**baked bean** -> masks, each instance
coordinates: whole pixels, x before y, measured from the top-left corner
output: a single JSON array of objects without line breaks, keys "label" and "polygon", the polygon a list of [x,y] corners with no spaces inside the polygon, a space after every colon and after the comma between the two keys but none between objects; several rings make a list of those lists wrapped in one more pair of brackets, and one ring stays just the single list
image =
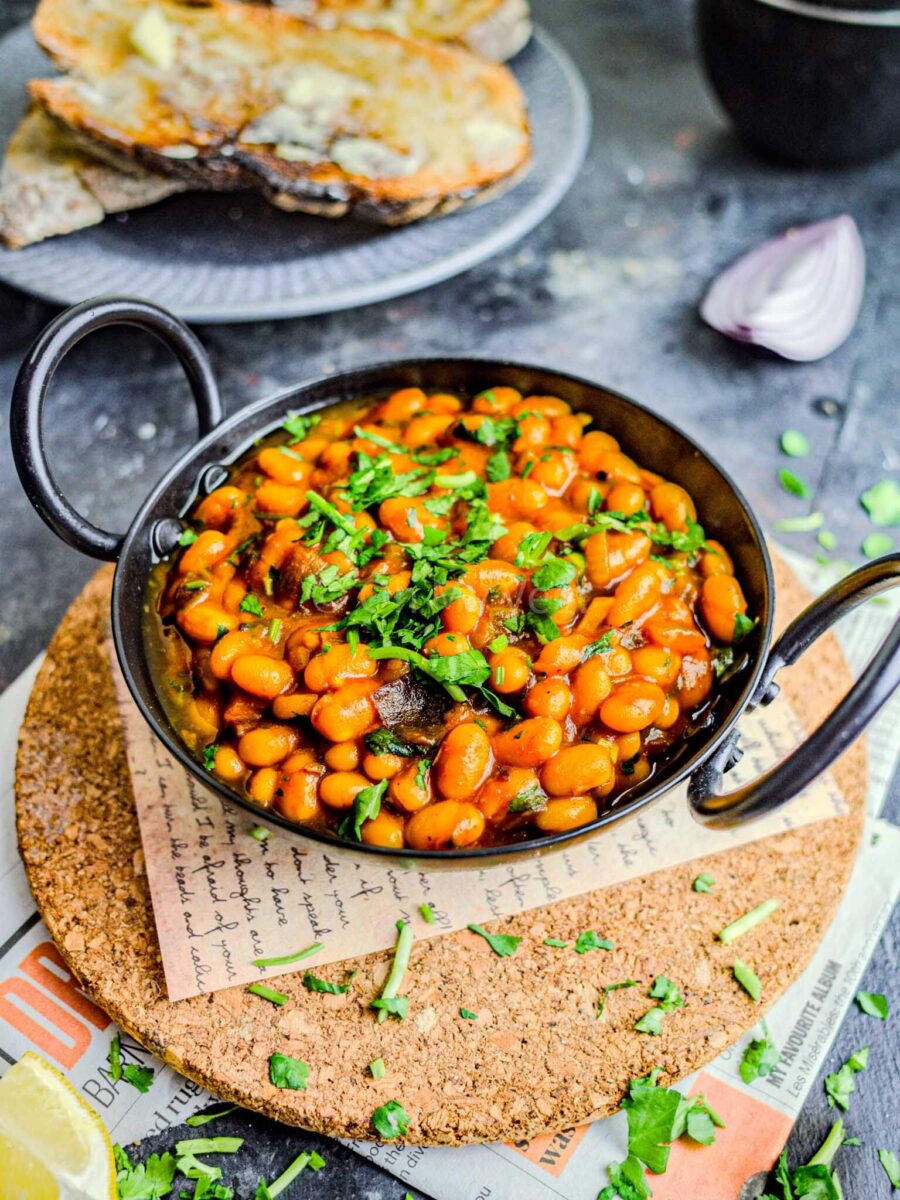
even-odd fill
[{"label": "baked bean", "polygon": [[245,630],[235,629],[218,638],[210,653],[209,662],[210,671],[217,679],[226,680],[231,677],[231,668],[238,657],[243,654],[254,653],[264,653],[266,648],[265,639]]},{"label": "baked bean", "polygon": [[427,806],[411,816],[406,824],[405,833],[407,842],[413,849],[424,850],[440,849],[448,846],[463,847],[475,844],[483,834],[485,826],[485,817],[474,804],[451,800],[447,800]]},{"label": "baked bean", "polygon": [[439,585],[435,590],[435,595],[440,596],[452,592],[456,597],[441,610],[441,620],[448,632],[466,634],[471,632],[477,625],[482,613],[482,604],[475,592],[469,587],[459,581],[452,584]]},{"label": "baked bean", "polygon": [[210,602],[201,602],[179,611],[177,618],[178,624],[189,638],[202,643],[214,643],[219,636],[233,629],[238,623],[237,617],[223,608]]},{"label": "baked bean", "polygon": [[605,786],[613,779],[614,773],[612,761],[608,752],[604,747],[587,742],[562,748],[544,764],[541,773],[541,784],[550,796],[569,796],[574,792],[583,794]]},{"label": "baked bean", "polygon": [[288,664],[283,660],[259,654],[245,654],[235,659],[231,671],[231,677],[237,686],[248,692],[261,698],[272,699],[291,688],[294,682],[293,672]]},{"label": "baked bean", "polygon": [[278,784],[279,776],[278,770],[273,767],[263,767],[253,773],[248,784],[248,792],[257,804],[263,807],[268,807],[272,804]]},{"label": "baked bean", "polygon": [[491,669],[490,684],[500,694],[511,694],[523,690],[530,677],[530,660],[525,652],[514,647],[511,647],[490,656],[489,663]]},{"label": "baked bean", "polygon": [[427,407],[427,396],[421,388],[411,387],[394,391],[384,404],[381,411],[381,416],[384,421],[395,423],[409,421],[414,415]]},{"label": "baked bean", "polygon": [[588,644],[588,639],[578,634],[553,639],[544,646],[534,664],[535,673],[549,675],[566,675],[575,669],[581,661],[584,651]]},{"label": "baked bean", "polygon": [[376,673],[378,663],[368,655],[368,648],[361,643],[355,646],[341,643],[331,645],[323,652],[311,658],[304,672],[304,682],[309,691],[320,692],[341,688],[349,680],[369,678]]},{"label": "baked bean", "polygon": [[619,444],[613,436],[601,431],[592,431],[585,434],[578,449],[579,462],[585,471],[594,474],[601,470],[601,460],[609,453],[619,452]]},{"label": "baked bean", "polygon": [[281,778],[274,802],[276,809],[288,820],[304,823],[310,822],[317,814],[319,810],[317,797],[319,777],[315,772],[299,770]]},{"label": "baked bean", "polygon": [[508,412],[521,398],[521,393],[512,388],[498,386],[478,394],[472,402],[472,411],[476,413],[499,415]]},{"label": "baked bean", "polygon": [[621,763],[640,756],[643,742],[642,734],[638,731],[622,734],[615,739],[618,753],[616,762]]},{"label": "baked bean", "polygon": [[259,453],[258,460],[260,470],[277,482],[283,484],[307,487],[312,475],[312,465],[290,447],[265,448]]},{"label": "baked bean", "polygon": [[280,720],[289,720],[310,714],[318,698],[316,694],[305,692],[297,692],[277,697],[272,702],[273,715]]},{"label": "baked bean", "polygon": [[490,771],[491,763],[491,742],[484,730],[473,722],[464,722],[450,730],[444,737],[435,764],[435,781],[438,792],[447,800],[460,800],[470,798],[482,784]]},{"label": "baked bean", "polygon": [[712,690],[713,674],[710,657],[706,649],[699,649],[683,655],[681,669],[677,683],[676,697],[682,709],[689,712],[699,707],[707,698]]},{"label": "baked bean", "polygon": [[556,418],[571,413],[571,406],[559,397],[530,395],[519,400],[511,410],[514,416],[525,416],[530,413],[535,413],[551,418]]},{"label": "baked bean", "polygon": [[297,745],[298,735],[295,729],[282,725],[260,725],[244,734],[239,740],[237,749],[240,756],[248,765],[255,767],[273,766],[281,762]]},{"label": "baked bean", "polygon": [[413,813],[429,804],[432,799],[430,772],[421,772],[418,762],[413,762],[390,781],[388,792],[393,804],[408,813]]},{"label": "baked bean", "polygon": [[386,809],[382,808],[376,817],[364,820],[361,831],[361,839],[366,844],[393,849],[401,849],[404,844],[404,823],[401,818]]},{"label": "baked bean", "polygon": [[220,746],[214,755],[214,771],[220,778],[233,783],[239,781],[247,772],[247,768],[243,760],[234,748],[229,746]]},{"label": "baked bean", "polygon": [[714,575],[730,575],[734,574],[733,562],[727,551],[719,542],[707,539],[698,563],[698,568],[702,577],[708,577]]},{"label": "baked bean", "polygon": [[431,414],[415,417],[408,425],[403,436],[403,440],[406,445],[416,448],[436,443],[441,435],[455,420],[454,414]]},{"label": "baked bean", "polygon": [[618,483],[608,492],[605,502],[605,507],[607,511],[630,515],[640,512],[645,508],[646,498],[642,487],[635,483]]},{"label": "baked bean", "polygon": [[477,805],[488,820],[493,822],[502,821],[507,816],[510,803],[522,793],[527,793],[540,786],[537,773],[532,769],[511,767],[503,769],[488,780],[479,791],[476,800]]},{"label": "baked bean", "polygon": [[426,507],[422,501],[403,497],[393,497],[383,501],[379,509],[379,520],[382,526],[389,530],[398,541],[409,544],[416,544],[424,541],[424,527],[436,527],[441,523]]},{"label": "baked bean", "polygon": [[336,691],[324,693],[311,711],[311,719],[314,726],[324,737],[333,742],[344,742],[361,736],[375,724],[376,710],[371,698],[378,685],[373,681],[367,680],[344,684]]},{"label": "baked bean", "polygon": [[682,653],[690,653],[705,647],[705,638],[702,632],[693,625],[687,626],[664,615],[651,617],[643,626],[643,631],[650,640],[660,646]]},{"label": "baked bean", "polygon": [[738,581],[732,575],[710,575],[704,580],[700,595],[700,601],[705,623],[713,637],[722,642],[729,643],[735,641],[735,621],[738,614],[746,614],[747,604]]},{"label": "baked bean", "polygon": [[505,562],[488,559],[467,568],[464,577],[466,583],[480,599],[485,600],[489,593],[497,593],[501,596],[509,599],[514,597],[522,585],[524,578],[522,571]]},{"label": "baked bean", "polygon": [[491,557],[514,565],[521,549],[522,540],[528,535],[535,532],[535,526],[529,522],[517,521],[508,525],[507,533],[494,542],[491,551]]},{"label": "baked bean", "polygon": [[400,772],[406,764],[406,759],[401,756],[387,753],[381,754],[366,753],[362,763],[363,769],[368,778],[374,781],[379,781],[392,778]]},{"label": "baked bean", "polygon": [[339,771],[354,771],[360,764],[360,748],[358,743],[354,741],[334,743],[325,751],[323,756],[326,766],[332,770]]},{"label": "baked bean", "polygon": [[366,776],[356,772],[333,771],[322,777],[319,786],[319,796],[323,803],[332,808],[344,810],[352,808],[355,797],[362,790],[370,785],[370,781]]},{"label": "baked bean", "polygon": [[563,678],[551,676],[539,681],[527,691],[523,701],[523,707],[530,716],[549,717],[562,724],[572,706],[573,696],[570,688]]},{"label": "baked bean", "polygon": [[567,797],[550,799],[544,809],[536,813],[533,823],[544,833],[562,833],[580,827],[597,819],[598,813],[596,801],[591,796],[569,796]]},{"label": "baked bean", "polygon": [[669,530],[687,531],[689,521],[696,521],[696,509],[690,496],[683,488],[673,483],[664,482],[653,488],[650,494],[650,506],[652,514],[656,519],[663,522]]},{"label": "baked bean", "polygon": [[558,750],[562,741],[562,728],[557,721],[544,717],[533,717],[518,723],[496,737],[493,742],[494,753],[499,762],[512,766],[534,767],[544,762]]},{"label": "baked bean", "polygon": [[665,704],[665,694],[658,685],[648,681],[636,679],[627,681],[617,686],[600,707],[600,718],[608,728],[622,732],[630,732],[644,729],[653,724],[662,711]]},{"label": "baked bean", "polygon": [[677,679],[681,665],[681,655],[676,651],[660,646],[648,646],[635,650],[631,656],[633,672],[659,684],[664,688],[668,687]]},{"label": "baked bean", "polygon": [[668,729],[672,727],[678,719],[680,715],[680,706],[677,700],[671,696],[667,696],[665,704],[662,713],[658,715],[655,722],[657,727],[663,729]]},{"label": "baked bean", "polygon": [[614,602],[607,616],[607,621],[610,626],[618,628],[635,621],[654,607],[658,602],[662,593],[663,580],[668,574],[665,568],[651,561],[642,564],[634,569],[616,588]]},{"label": "baked bean", "polygon": [[578,667],[573,677],[571,716],[576,725],[581,726],[593,720],[597,715],[600,705],[609,695],[612,689],[611,679],[604,660],[608,656],[594,655]]},{"label": "baked bean", "polygon": [[[247,494],[241,489],[228,484],[211,491],[199,504],[194,515],[197,521],[213,529],[219,530],[229,527],[235,520],[237,515],[247,500]],[[191,568],[184,568],[182,560],[182,569],[186,570]]]},{"label": "baked bean", "polygon": [[202,573],[221,561],[227,558],[234,548],[235,544],[233,537],[214,529],[210,529],[200,533],[195,540],[183,553],[179,565],[179,573],[184,574],[197,574]]},{"label": "baked bean", "polygon": [[272,481],[264,481],[256,491],[254,499],[257,508],[267,513],[277,513],[283,516],[295,517],[307,509],[309,504],[305,488]]},{"label": "baked bean", "polygon": [[423,647],[423,653],[427,656],[451,657],[468,652],[471,648],[468,638],[464,634],[444,632],[436,635],[426,641]]}]

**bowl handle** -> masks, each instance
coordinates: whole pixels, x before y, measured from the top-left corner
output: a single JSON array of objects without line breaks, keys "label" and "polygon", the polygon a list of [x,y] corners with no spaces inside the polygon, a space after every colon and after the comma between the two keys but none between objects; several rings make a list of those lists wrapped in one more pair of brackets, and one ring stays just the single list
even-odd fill
[{"label": "bowl handle", "polygon": [[13,456],[20,479],[32,504],[47,525],[64,541],[87,555],[104,560],[116,560],[125,536],[101,530],[77,512],[65,498],[50,471],[44,448],[42,414],[46,394],[57,367],[72,347],[88,334],[105,326],[122,324],[135,326],[156,336],[178,357],[188,378],[197,409],[201,436],[210,432],[223,418],[223,409],[209,359],[199,339],[175,315],[149,302],[125,297],[111,297],[85,301],[64,311],[45,327],[30,348],[18,374],[12,394],[10,425]]},{"label": "bowl handle", "polygon": [[[728,794],[721,794],[723,776],[741,757],[736,729],[689,780],[688,796],[695,818],[711,828],[726,828],[766,815],[798,794],[854,741],[900,684],[900,624],[897,620],[861,676],[825,721],[788,757],[754,781]],[[888,555],[859,568],[817,598],[789,625],[771,651],[757,687],[747,707],[748,711],[771,702],[780,690],[774,679],[779,670],[794,663],[830,626],[861,603],[900,584],[900,555]]]}]

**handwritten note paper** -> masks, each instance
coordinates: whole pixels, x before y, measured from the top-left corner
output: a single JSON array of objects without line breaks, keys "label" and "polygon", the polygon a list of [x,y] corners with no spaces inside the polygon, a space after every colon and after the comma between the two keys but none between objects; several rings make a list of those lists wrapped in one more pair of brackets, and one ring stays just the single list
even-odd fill
[{"label": "handwritten note paper", "polygon": [[[690,816],[684,787],[673,790],[650,808],[573,847],[484,869],[419,870],[413,865],[386,866],[349,849],[329,849],[274,827],[262,843],[249,835],[257,820],[202,786],[175,762],[145,724],[114,662],[113,666],[169,999],[174,1001],[290,971],[292,966],[262,970],[251,965],[254,959],[290,954],[318,941],[325,947],[307,962],[313,966],[392,947],[399,917],[411,918],[424,901],[431,905],[438,921],[433,927],[417,920],[418,939],[542,906],[836,815],[844,810],[843,796],[831,775],[824,775],[783,811],[749,825],[726,831],[703,830]],[[785,755],[803,736],[802,725],[783,693],[772,707],[745,717],[742,722],[743,761],[729,775],[729,782],[744,783]]]}]

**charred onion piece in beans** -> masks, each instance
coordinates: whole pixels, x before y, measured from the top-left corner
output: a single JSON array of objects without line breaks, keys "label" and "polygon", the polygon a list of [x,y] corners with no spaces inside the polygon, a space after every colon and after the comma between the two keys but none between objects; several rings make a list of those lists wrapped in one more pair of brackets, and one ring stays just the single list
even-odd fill
[{"label": "charred onion piece in beans", "polygon": [[583,826],[673,755],[712,702],[717,677],[743,661],[730,648],[754,626],[726,547],[706,539],[691,496],[625,455],[616,440],[554,396],[524,396],[497,386],[470,399],[412,388],[321,415],[291,417],[232,469],[228,481],[196,504],[176,558],[159,565],[152,581],[148,635],[166,707],[186,744],[210,771],[265,809],[370,845],[420,850],[500,844]]}]

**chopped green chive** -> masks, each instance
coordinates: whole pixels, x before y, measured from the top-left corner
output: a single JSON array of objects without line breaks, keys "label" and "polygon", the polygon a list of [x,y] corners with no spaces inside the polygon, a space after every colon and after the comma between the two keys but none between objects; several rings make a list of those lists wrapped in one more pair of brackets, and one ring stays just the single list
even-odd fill
[{"label": "chopped green chive", "polygon": [[808,485],[794,473],[782,467],[777,474],[782,487],[787,493],[800,498],[808,498],[811,493]]},{"label": "chopped green chive", "polygon": [[218,1137],[214,1138],[202,1138],[186,1139],[176,1143],[175,1152],[179,1157],[187,1155],[195,1156],[215,1153],[230,1154],[235,1154],[244,1143],[244,1139],[239,1137]]},{"label": "chopped green chive", "polygon": [[579,934],[577,937],[574,948],[577,953],[584,954],[592,950],[599,949],[610,951],[614,950],[614,945],[610,940],[600,937],[595,931],[586,931]]},{"label": "chopped green chive", "polygon": [[900,1190],[900,1161],[895,1153],[881,1147],[878,1151],[878,1158],[894,1190]]},{"label": "chopped green chive", "polygon": [[801,533],[812,532],[821,528],[825,519],[821,512],[814,512],[804,517],[787,518],[776,521],[774,527],[777,532],[788,533]]},{"label": "chopped green chive", "polygon": [[781,901],[777,899],[769,899],[764,901],[739,918],[722,929],[718,935],[718,940],[727,945],[732,943],[771,916],[780,905]]},{"label": "chopped green chive", "polygon": [[872,532],[864,540],[861,547],[863,554],[869,558],[876,558],[886,554],[890,553],[894,545],[893,539],[889,535],[878,532]]},{"label": "chopped green chive", "polygon": [[790,457],[806,457],[810,452],[810,444],[806,436],[800,431],[793,429],[788,429],[781,435],[780,444],[783,453]]},{"label": "chopped green chive", "polygon": [[120,1036],[117,1032],[112,1039],[108,1053],[108,1059],[110,1066],[111,1079],[115,1082],[121,1081],[122,1075],[121,1044]]},{"label": "chopped green chive", "polygon": [[430,904],[423,902],[419,907],[419,911],[422,918],[427,924],[432,925],[436,924],[436,918],[433,910]]},{"label": "chopped green chive", "polygon": [[198,535],[193,529],[187,528],[182,531],[182,532],[178,539],[178,546],[185,547],[192,545],[197,539]]},{"label": "chopped green chive", "polygon": [[710,893],[715,883],[714,877],[710,873],[702,872],[694,880],[692,886],[693,890],[698,893]]},{"label": "chopped green chive", "polygon": [[276,957],[268,958],[264,958],[253,960],[253,965],[260,968],[288,965],[306,958],[315,954],[324,948],[324,943],[316,943],[313,944],[305,949],[292,954]]},{"label": "chopped green chive", "polygon": [[544,939],[543,943],[544,945],[556,948],[566,948],[568,944],[567,942],[555,937],[549,937]]},{"label": "chopped green chive", "polygon": [[383,1059],[379,1057],[369,1064],[369,1068],[372,1078],[376,1080],[380,1080],[384,1078],[386,1074],[386,1068]]},{"label": "chopped green chive", "polygon": [[514,955],[523,938],[511,935],[497,934],[490,934],[479,925],[470,923],[466,928],[482,937],[499,957],[509,957]]},{"label": "chopped green chive", "polygon": [[269,831],[267,828],[260,826],[256,826],[251,831],[251,836],[259,842],[265,842],[269,836]]},{"label": "chopped green chive", "polygon": [[282,621],[278,618],[273,618],[268,629],[268,639],[274,643],[277,642],[281,632],[282,626]]},{"label": "chopped green chive", "polygon": [[835,534],[829,530],[822,529],[817,535],[817,541],[822,548],[828,551],[834,550],[838,544],[838,540]]},{"label": "chopped green chive", "polygon": [[377,1019],[379,1023],[384,1022],[389,1014],[398,1016],[402,1019],[405,1015],[405,1005],[402,1012],[400,1006],[396,1004],[392,1005],[387,1002],[398,1000],[398,993],[409,965],[414,936],[411,923],[401,920],[397,922],[398,934],[392,966],[379,998],[370,1005],[380,1009]]},{"label": "chopped green chive", "polygon": [[248,986],[247,990],[251,993],[259,996],[279,1006],[283,1006],[288,1001],[289,997],[285,994],[273,989],[262,983],[255,983]]},{"label": "chopped green chive", "polygon": [[460,1017],[467,1020],[476,1020],[479,1018],[477,1014],[463,1007],[462,1006],[459,1010]]},{"label": "chopped green chive", "polygon": [[321,979],[308,970],[304,973],[303,980],[303,985],[309,991],[336,995],[345,994],[350,989],[350,982],[343,984],[337,984]]},{"label": "chopped green chive", "polygon": [[868,513],[872,523],[879,526],[886,527],[900,524],[900,485],[893,479],[883,479],[865,491],[861,497],[861,503]]},{"label": "chopped green chive", "polygon": [[886,1020],[889,1014],[889,1007],[887,999],[883,994],[858,991],[855,998],[857,1004],[863,1013],[881,1020]]},{"label": "chopped green chive", "polygon": [[212,1113],[200,1113],[187,1118],[186,1123],[192,1127],[200,1127],[217,1119],[231,1114],[232,1112],[237,1111],[239,1106],[235,1105],[220,1111]]},{"label": "chopped green chive", "polygon": [[732,968],[735,979],[748,994],[755,1003],[761,999],[762,987],[761,980],[749,966],[740,960],[735,960]]},{"label": "chopped green chive", "polygon": [[597,1018],[601,1017],[605,1009],[607,997],[611,992],[622,989],[627,989],[637,985],[639,981],[632,979],[627,979],[622,981],[606,985],[603,987],[601,996],[596,1014]]}]

